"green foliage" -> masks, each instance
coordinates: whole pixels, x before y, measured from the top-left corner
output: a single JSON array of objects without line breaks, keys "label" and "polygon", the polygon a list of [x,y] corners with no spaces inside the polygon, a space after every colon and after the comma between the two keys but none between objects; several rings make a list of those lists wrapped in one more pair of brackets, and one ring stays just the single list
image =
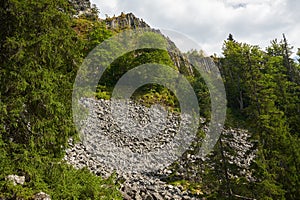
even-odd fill
[{"label": "green foliage", "polygon": [[[148,63],[155,63],[170,66],[175,68],[168,53],[164,50],[148,49],[142,49],[136,51],[127,53],[114,61],[104,73],[101,79],[100,79],[96,94],[96,97],[101,97],[107,99],[111,94],[114,86],[117,82],[125,73],[134,68],[140,65]],[[146,105],[150,105],[159,102],[164,105],[168,107],[175,107],[175,105],[178,105],[176,97],[171,93],[170,93],[168,89],[158,85],[154,85],[150,84],[152,85],[147,85],[140,88],[134,93],[133,98],[140,102],[144,103]],[[148,38],[148,34],[144,37]],[[146,44],[140,44],[143,45],[148,45]],[[143,42],[147,42],[147,40]]]},{"label": "green foliage", "polygon": [[[300,115],[298,107],[299,103],[299,83],[297,83],[297,64],[289,58],[291,51],[284,36],[284,38],[279,44],[276,40],[272,41],[271,46],[267,48],[265,53],[256,46],[239,43],[234,40],[227,40],[224,44],[223,51],[225,57],[221,59],[221,64],[220,68],[224,77],[230,112],[236,116],[244,116],[244,125],[254,133],[252,137],[260,142],[258,148],[259,152],[256,160],[256,164],[252,166],[257,180],[253,186],[253,191],[258,199],[296,199],[299,194],[299,177],[296,170],[299,165],[299,135],[298,124],[294,119],[299,119]],[[231,119],[230,124],[237,121]]]},{"label": "green foliage", "polygon": [[[76,170],[61,161],[69,137],[76,136],[71,115],[72,86],[77,69],[84,57],[95,47],[119,30],[108,30],[104,22],[95,19],[95,15],[91,18],[82,17],[77,19],[72,19],[72,9],[65,0],[44,0],[38,1],[8,0],[0,2],[0,16],[2,20],[0,31],[0,143],[0,198],[19,199],[32,199],[33,195],[41,191],[48,193],[54,199],[121,199],[113,176],[106,181],[91,174],[87,169]],[[253,139],[259,141],[257,158],[251,168],[254,172],[255,180],[250,182],[241,176],[227,177],[224,171],[237,172],[236,166],[222,160],[222,153],[210,155],[215,163],[208,163],[209,167],[203,168],[202,184],[187,176],[179,180],[173,180],[173,184],[180,185],[198,195],[203,195],[209,199],[234,198],[239,195],[261,199],[298,199],[300,192],[299,168],[300,164],[299,146],[300,120],[300,65],[290,58],[292,49],[284,36],[282,41],[274,40],[264,52],[257,46],[236,42],[231,34],[223,47],[223,58],[215,58],[218,62],[225,84],[228,100],[228,117],[226,123],[228,127],[244,127],[253,131]],[[184,73],[191,84],[199,100],[201,115],[210,118],[210,103],[209,92],[200,74],[195,69],[193,74],[188,73],[186,65],[181,70],[175,66],[170,53],[164,50],[148,48],[155,44],[158,48],[168,45],[163,38],[150,32],[137,38],[136,42],[142,49],[126,53],[111,63],[99,82],[96,94],[97,98],[109,99],[116,83],[124,74],[135,67],[147,63],[155,63],[167,66]],[[174,93],[160,85],[151,84],[140,87],[132,97],[149,106],[154,103],[160,103],[174,111],[180,111],[178,101]],[[4,179],[9,174],[25,175],[27,182],[23,185],[14,185]],[[121,46],[117,43],[111,43],[109,47],[113,52],[120,52]],[[103,57],[112,55],[97,52]],[[220,143],[215,147],[230,151],[225,147],[220,148]],[[179,57],[175,62],[185,63]]]},{"label": "green foliage", "polygon": [[[113,178],[104,180],[93,175],[85,169],[81,170],[76,170],[61,161],[68,138],[72,136],[76,137],[76,133],[73,125],[71,113],[72,88],[77,69],[87,51],[100,41],[108,37],[110,33],[103,29],[103,24],[99,22],[89,22],[85,20],[73,22],[67,0],[44,0],[38,1],[10,0],[1,2],[0,16],[5,21],[1,24],[0,59],[1,57],[0,76],[0,163],[0,198],[17,199],[32,199],[34,194],[43,191],[51,195],[52,199],[121,199]],[[11,174],[24,175],[27,182],[23,185],[14,185],[6,181],[5,177]],[[75,33],[74,29],[78,31],[84,29],[82,35]],[[101,36],[99,29],[104,30]],[[92,23],[97,24],[93,28]],[[83,24],[89,24],[83,28]]]},{"label": "green foliage", "polygon": [[[124,54],[113,62],[104,73],[101,79],[100,79],[96,94],[96,97],[101,98],[108,99],[111,94],[114,87],[118,80],[128,71],[138,66],[149,63],[159,64],[162,66],[162,70],[166,70],[170,67],[178,71],[179,69],[175,67],[168,51],[157,49],[151,49],[145,48]],[[155,84],[148,84],[136,90],[132,97],[135,100],[147,106],[149,106],[155,103],[159,103],[173,111],[180,111],[178,100],[173,92],[163,86]],[[193,76],[185,76],[193,88],[198,98],[201,115],[209,118],[210,108],[210,101],[209,92],[203,79],[199,73],[198,73]],[[153,33],[148,33],[150,34],[142,35],[137,41],[142,43],[139,45],[147,47],[149,43],[153,44],[153,40],[158,42],[157,46],[162,45],[161,37],[159,37]],[[156,74],[162,74],[159,70]],[[115,46],[113,49],[119,47]],[[141,73],[145,76],[148,75]],[[160,83],[160,80],[156,81]]]},{"label": "green foliage", "polygon": [[[10,157],[5,157],[0,164],[0,197],[4,197],[12,199],[20,198],[27,199],[31,199],[37,193],[41,191],[45,192],[50,195],[54,199],[122,199],[115,183],[115,178],[114,177],[104,180],[92,174],[86,169],[75,170],[73,167],[64,163],[59,159],[51,159],[48,157],[43,157],[36,155],[32,155],[34,152],[29,152],[23,149],[18,149],[19,152]],[[14,186],[11,182],[5,180],[5,176],[10,175],[11,174],[16,174],[25,176],[25,185],[18,185]]]},{"label": "green foliage", "polygon": [[[156,33],[154,32],[146,32],[146,33],[142,35],[137,38],[138,44],[139,47],[145,49],[150,48],[154,46],[157,48],[155,49],[164,49],[167,45],[167,41],[162,37]],[[155,57],[153,56],[152,58],[162,58],[167,55],[165,51],[162,56],[159,56],[158,53]],[[167,58],[166,56],[165,58]]]},{"label": "green foliage", "polygon": [[81,59],[81,43],[74,31],[70,28],[71,20],[68,14],[59,10],[58,8],[64,9],[66,5],[64,1],[40,1],[38,2],[16,1],[11,0],[5,14],[11,15],[10,20],[11,26],[2,28],[10,30],[2,37],[6,38],[1,45],[1,55],[2,57],[1,78],[1,124],[5,125],[2,131],[3,140],[7,141],[11,139],[16,143],[21,144],[28,145],[33,142],[36,148],[46,150],[50,154],[54,156],[61,156],[61,151],[65,146],[67,137],[74,133],[71,117],[70,109],[72,81],[74,77],[77,67],[75,63],[79,63]]}]

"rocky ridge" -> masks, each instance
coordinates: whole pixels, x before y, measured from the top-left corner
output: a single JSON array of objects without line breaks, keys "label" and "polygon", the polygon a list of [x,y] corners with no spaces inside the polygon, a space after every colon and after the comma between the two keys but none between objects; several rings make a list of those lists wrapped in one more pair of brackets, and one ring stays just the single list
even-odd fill
[{"label": "rocky ridge", "polygon": [[189,62],[185,55],[182,54],[180,50],[176,47],[175,43],[168,37],[162,34],[160,30],[154,29],[152,28],[142,19],[137,18],[133,13],[122,13],[118,16],[108,17],[104,20],[108,28],[114,30],[118,30],[132,29],[134,30],[140,28],[144,29],[148,29],[163,36],[165,38],[168,43],[168,52],[175,66],[178,68],[179,72],[185,75],[193,75],[193,68],[191,64]]},{"label": "rocky ridge", "polygon": [[[152,30],[152,31],[160,34],[165,37],[168,43],[169,43],[169,47],[168,52],[174,64],[182,74],[187,75],[193,75],[193,69],[192,65],[188,61],[188,59],[184,56],[171,39],[163,35],[160,30],[153,29],[142,19],[138,18],[132,13],[128,13],[126,14],[122,12],[119,16],[113,16],[111,17],[107,16],[106,19],[97,19],[105,22],[107,28],[118,31],[128,29],[134,29],[143,28]],[[97,18],[97,10],[96,5],[90,3],[90,0],[69,0],[70,4],[73,6],[75,13],[73,17],[77,18],[81,16]]]},{"label": "rocky ridge", "polygon": [[123,29],[127,28],[131,29],[142,28],[150,28],[150,27],[147,23],[143,21],[143,19],[136,18],[134,14],[132,13],[130,13],[126,14],[122,12],[120,16],[116,17],[115,16],[111,17],[107,17],[105,20],[105,22],[108,28],[113,29]]}]

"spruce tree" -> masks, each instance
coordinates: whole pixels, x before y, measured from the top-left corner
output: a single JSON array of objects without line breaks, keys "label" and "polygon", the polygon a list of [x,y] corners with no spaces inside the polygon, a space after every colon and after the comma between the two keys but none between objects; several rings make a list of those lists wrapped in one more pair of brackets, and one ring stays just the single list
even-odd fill
[{"label": "spruce tree", "polygon": [[27,148],[32,148],[46,152],[55,156],[59,156],[63,147],[66,145],[67,138],[74,133],[72,122],[70,106],[71,106],[71,94],[72,84],[77,67],[81,59],[81,52],[80,54],[81,43],[75,32],[71,27],[71,17],[68,10],[68,2],[61,0],[53,1],[49,0],[35,1],[15,0],[2,1],[3,6],[1,10],[1,16],[6,16],[6,21],[1,26],[1,66],[0,70],[1,76],[0,84],[1,100],[1,133],[4,140],[23,145]]}]

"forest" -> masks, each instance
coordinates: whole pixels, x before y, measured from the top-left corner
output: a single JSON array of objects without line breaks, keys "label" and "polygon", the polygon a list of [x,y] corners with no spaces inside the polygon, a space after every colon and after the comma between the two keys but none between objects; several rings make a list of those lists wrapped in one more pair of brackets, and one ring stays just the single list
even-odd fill
[{"label": "forest", "polygon": [[[16,0],[0,0],[0,41],[0,182],[0,199],[32,199],[36,193],[43,191],[50,195],[52,199],[123,199],[120,189],[120,182],[115,173],[107,179],[91,173],[87,168],[77,169],[62,161],[70,137],[79,140],[78,134],[74,126],[72,116],[72,91],[77,71],[88,53],[105,40],[131,27],[108,27],[107,20],[98,19],[98,8],[91,8],[91,14],[74,17],[76,12],[74,6],[67,0],[44,0],[38,1]],[[230,136],[222,135],[209,158],[196,164],[195,171],[199,172],[198,177],[174,173],[162,180],[169,184],[180,185],[199,199],[281,199],[294,200],[299,199],[300,191],[299,169],[300,163],[300,64],[300,60],[292,59],[294,52],[300,57],[300,51],[292,47],[284,34],[279,38],[272,40],[267,48],[263,49],[258,46],[236,41],[233,34],[228,33],[222,46],[222,56],[211,55],[210,57],[221,72],[226,91],[227,101],[227,113],[225,127],[229,129],[246,129],[252,134],[247,140],[253,143],[256,155],[248,170],[251,171],[251,179],[240,173],[242,169],[225,156],[239,154],[224,143]],[[209,121],[210,111],[210,99],[209,92],[200,74],[190,72],[188,64],[182,61],[180,69],[173,61],[174,57],[167,51],[152,49],[144,49],[127,53],[113,62],[99,82],[95,97],[101,99],[110,99],[113,87],[121,76],[129,70],[141,64],[152,62],[167,65],[183,74],[191,83],[199,100],[200,115]],[[146,85],[135,92],[132,98],[136,101],[148,106],[154,103],[160,103],[172,112],[180,112],[175,94],[163,86],[157,85]],[[25,176],[25,183],[16,185],[6,179],[11,174]],[[195,50],[185,53],[178,53],[178,57],[187,57],[193,54],[203,55]],[[176,172],[176,163],[170,167]],[[122,12],[121,19],[126,16]]]}]

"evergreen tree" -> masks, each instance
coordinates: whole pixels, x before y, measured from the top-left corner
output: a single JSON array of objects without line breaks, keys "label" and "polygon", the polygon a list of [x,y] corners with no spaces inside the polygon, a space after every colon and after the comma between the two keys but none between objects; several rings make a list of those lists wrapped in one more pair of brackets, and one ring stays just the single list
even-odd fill
[{"label": "evergreen tree", "polygon": [[63,147],[65,147],[67,139],[70,135],[74,134],[70,110],[71,102],[71,94],[72,84],[77,67],[81,59],[81,43],[71,26],[71,20],[67,2],[62,0],[52,1],[48,0],[36,1],[10,0],[2,2],[1,16],[7,16],[5,23],[1,24],[1,66],[0,70],[1,74],[0,86],[1,98],[1,133],[4,140],[24,145],[28,148],[32,148],[39,149],[55,156],[59,156]]},{"label": "evergreen tree", "polygon": [[221,67],[220,65],[221,72],[225,78],[225,86],[227,94],[228,105],[230,108],[237,109],[237,108],[241,111],[247,106],[248,102],[246,94],[247,87],[246,82],[249,78],[250,74],[250,70],[248,62],[247,52],[251,51],[252,46],[245,44],[239,43],[235,41],[228,40],[224,42],[223,49],[223,55],[226,57],[223,59],[221,59]]},{"label": "evergreen tree", "polygon": [[259,141],[256,163],[253,168],[256,172],[256,180],[254,194],[261,199],[296,199],[297,194],[299,194],[299,178],[296,171],[299,165],[298,140],[298,127],[294,120],[299,118],[299,113],[296,104],[299,105],[299,98],[298,87],[295,77],[295,64],[289,57],[291,48],[287,44],[286,38],[280,44],[275,39],[271,44],[264,53],[259,47],[239,43],[235,41],[225,41],[223,49],[223,53],[225,57],[221,61],[221,68],[225,81],[226,90],[229,97],[229,105],[232,109],[237,110],[246,117],[247,126],[253,132],[253,138]]}]

